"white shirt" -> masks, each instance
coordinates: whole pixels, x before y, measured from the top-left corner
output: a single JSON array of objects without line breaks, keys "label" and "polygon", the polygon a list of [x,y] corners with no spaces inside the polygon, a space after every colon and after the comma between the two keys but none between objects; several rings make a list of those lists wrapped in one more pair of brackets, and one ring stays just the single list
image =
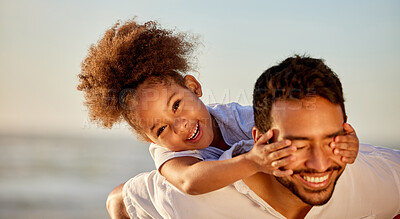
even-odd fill
[{"label": "white shirt", "polygon": [[[252,139],[252,129],[254,126],[253,110],[252,106],[242,106],[237,103],[230,103],[228,104],[212,104],[207,106],[208,111],[215,119],[221,131],[222,137],[230,147],[241,140]],[[156,169],[159,169],[160,166],[170,159],[178,157],[184,157],[188,156],[197,158],[201,160],[218,160],[220,156],[225,152],[218,148],[210,146],[204,149],[196,150],[190,150],[175,152],[161,146],[152,143],[149,148],[150,153],[155,163]]]},{"label": "white shirt", "polygon": [[[129,180],[125,185],[123,191],[124,202],[131,218],[261,218],[285,218],[247,187],[243,181],[239,181],[222,189],[202,195],[192,196],[185,194],[171,184],[155,170],[151,172],[143,173]],[[328,203],[322,206],[314,206],[305,218],[391,218],[400,213],[400,151],[384,148],[375,147],[368,145],[360,145],[359,154],[354,164],[347,166],[337,183],[332,197]],[[221,159],[232,157],[232,152],[237,147],[233,146],[230,150],[226,151]]]}]

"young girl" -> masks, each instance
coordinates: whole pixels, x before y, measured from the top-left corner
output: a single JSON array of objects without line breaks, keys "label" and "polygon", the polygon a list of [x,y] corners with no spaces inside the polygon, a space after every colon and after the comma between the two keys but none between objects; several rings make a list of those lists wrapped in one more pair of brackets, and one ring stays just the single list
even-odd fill
[{"label": "young girl", "polygon": [[[261,171],[278,176],[292,175],[292,170],[283,168],[297,158],[290,154],[296,150],[289,140],[268,144],[268,140],[272,138],[272,130],[268,131],[256,144],[252,141],[253,113],[251,106],[245,107],[234,103],[223,105],[205,106],[200,99],[202,92],[199,82],[192,76],[184,74],[191,70],[190,55],[194,52],[195,40],[188,35],[161,28],[155,21],[139,24],[134,21],[128,21],[122,25],[118,23],[106,32],[101,40],[90,48],[88,55],[83,62],[78,89],[84,92],[91,120],[99,122],[103,127],[111,128],[115,123],[124,120],[133,128],[140,138],[152,143],[150,149],[158,170],[168,181],[184,192],[192,195],[210,192],[231,184],[236,181]],[[342,157],[343,161],[350,163],[354,161],[358,150],[357,137],[351,127],[347,129],[347,135],[341,138],[337,137],[332,145],[333,151]],[[217,160],[220,155],[234,144],[249,144],[250,141],[254,146],[249,152],[227,160]]]}]

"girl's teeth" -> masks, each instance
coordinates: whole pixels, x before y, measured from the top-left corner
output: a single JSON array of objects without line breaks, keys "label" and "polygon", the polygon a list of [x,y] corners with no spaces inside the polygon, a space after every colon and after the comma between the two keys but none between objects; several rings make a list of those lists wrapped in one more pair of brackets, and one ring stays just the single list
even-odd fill
[{"label": "girl's teeth", "polygon": [[302,178],[308,182],[315,183],[320,183],[328,179],[329,175],[325,175],[327,176],[319,177],[314,177],[306,176],[302,176]]},{"label": "girl's teeth", "polygon": [[197,136],[199,129],[199,125],[197,122],[195,131],[192,135],[188,140],[192,140],[193,139]]}]

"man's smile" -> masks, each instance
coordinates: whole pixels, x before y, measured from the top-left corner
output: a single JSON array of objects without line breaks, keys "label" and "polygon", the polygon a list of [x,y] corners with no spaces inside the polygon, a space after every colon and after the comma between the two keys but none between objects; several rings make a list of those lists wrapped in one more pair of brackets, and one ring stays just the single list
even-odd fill
[{"label": "man's smile", "polygon": [[295,170],[293,175],[292,176],[299,184],[303,185],[304,189],[309,191],[310,192],[317,192],[325,189],[329,187],[342,169],[340,166],[335,165],[327,169],[326,171],[322,172],[318,172],[314,170],[302,169],[304,170]]},{"label": "man's smile", "polygon": [[306,188],[317,189],[326,188],[330,183],[332,177],[333,171],[329,171],[331,172],[326,172],[322,174],[313,174],[311,175],[295,174],[294,177],[303,184],[304,184]]}]

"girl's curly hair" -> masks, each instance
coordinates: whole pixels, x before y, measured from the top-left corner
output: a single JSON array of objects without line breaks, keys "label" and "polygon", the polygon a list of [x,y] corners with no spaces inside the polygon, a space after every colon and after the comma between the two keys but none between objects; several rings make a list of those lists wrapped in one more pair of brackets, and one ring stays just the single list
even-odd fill
[{"label": "girl's curly hair", "polygon": [[130,109],[126,107],[129,102],[129,95],[123,95],[124,91],[128,90],[134,93],[136,88],[145,81],[152,81],[164,83],[174,82],[183,85],[183,77],[186,72],[193,69],[191,60],[196,45],[196,41],[194,37],[185,33],[178,33],[171,30],[164,29],[155,21],[150,21],[143,24],[139,24],[132,19],[122,24],[118,22],[111,28],[105,32],[104,36],[95,44],[91,45],[87,56],[81,64],[81,72],[79,75],[80,83],[76,89],[84,92],[85,100],[85,104],[89,110],[89,116],[92,121],[96,122],[103,127],[111,128],[116,123],[120,122],[124,118],[137,132],[139,127],[136,124],[125,117]]}]

